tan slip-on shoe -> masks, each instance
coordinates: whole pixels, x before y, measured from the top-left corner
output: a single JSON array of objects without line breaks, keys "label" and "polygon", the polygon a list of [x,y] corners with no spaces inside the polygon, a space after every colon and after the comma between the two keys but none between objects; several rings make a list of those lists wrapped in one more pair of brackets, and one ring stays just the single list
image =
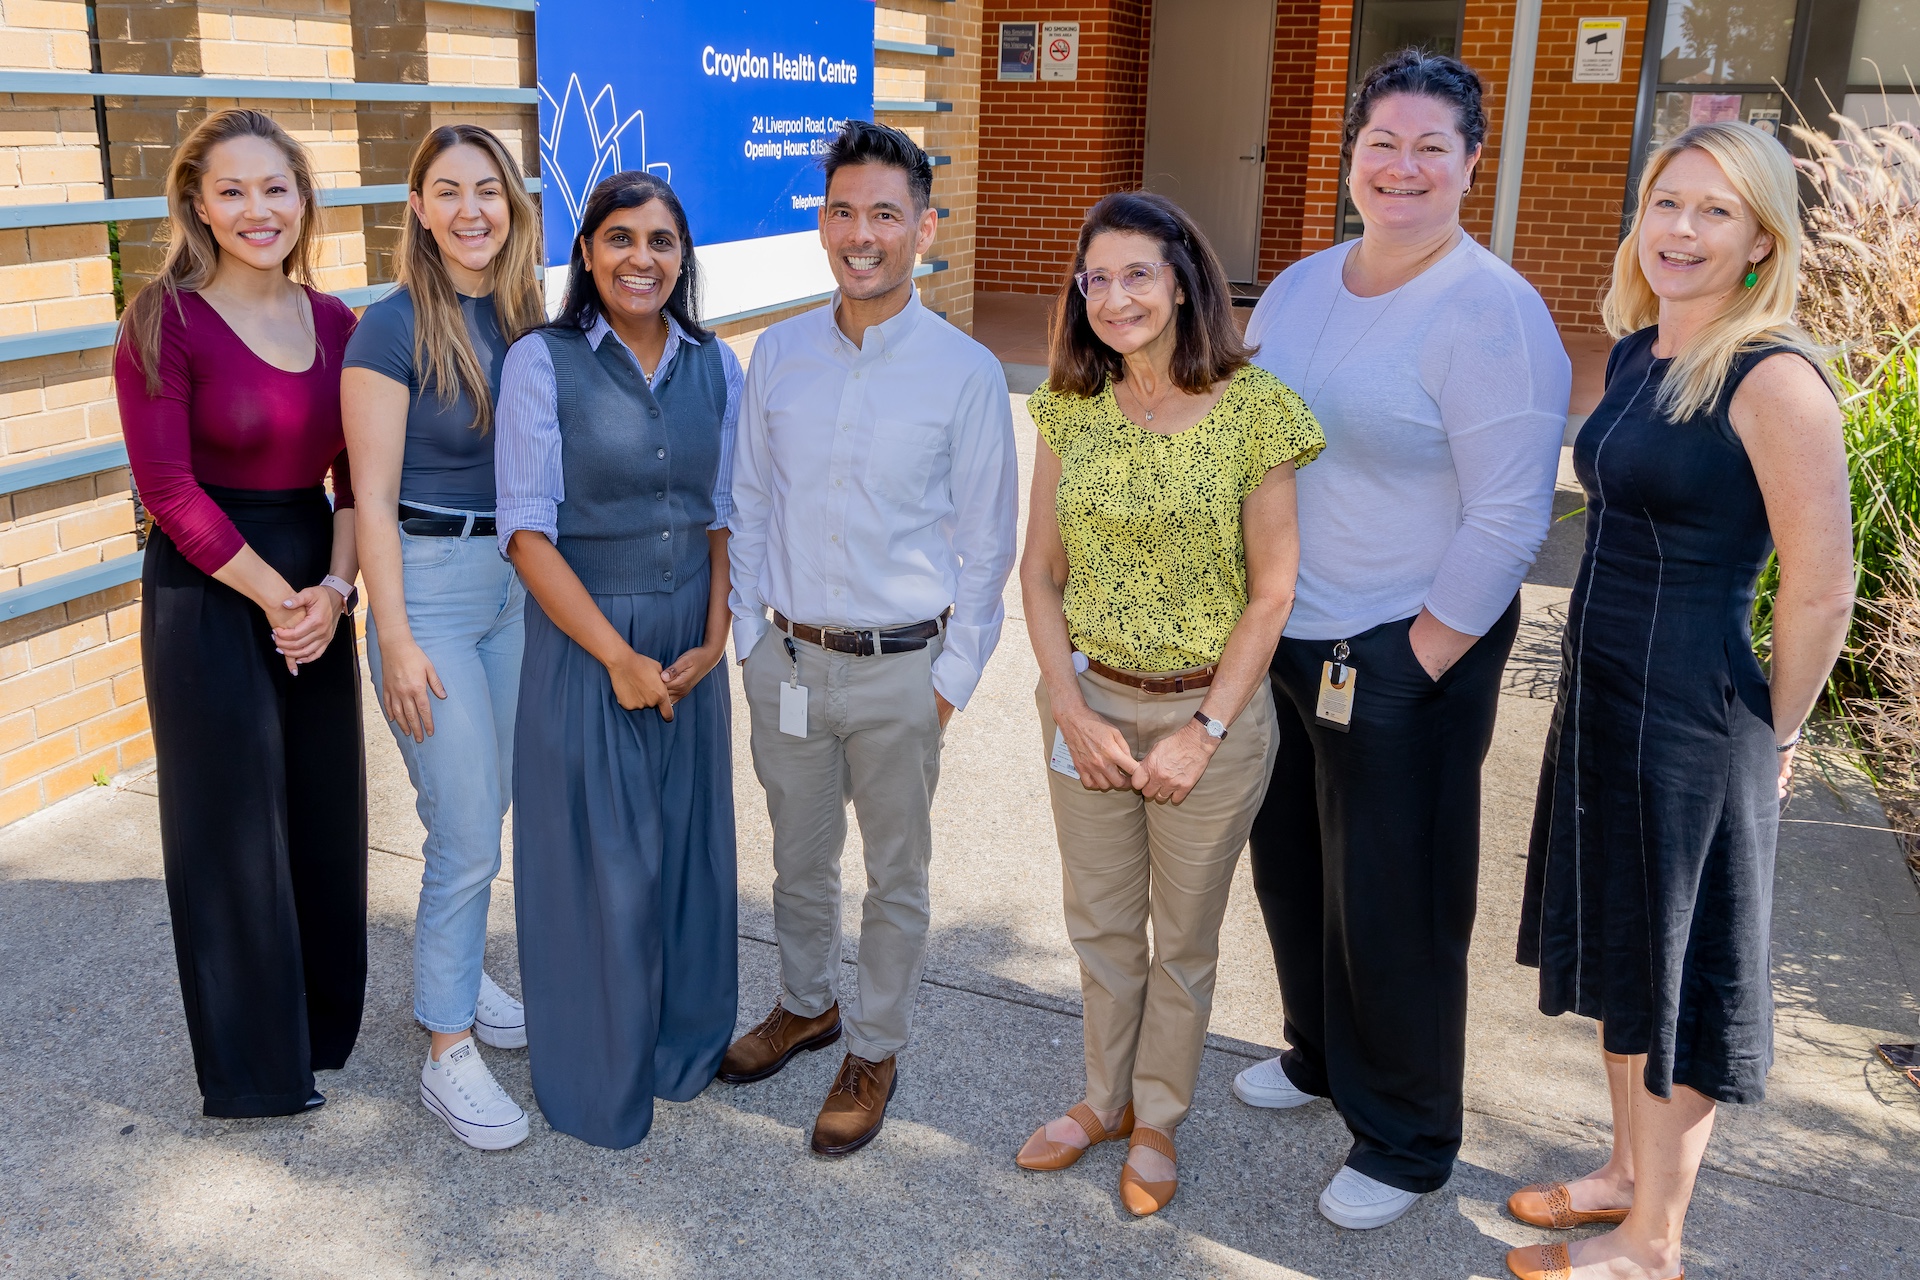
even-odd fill
[{"label": "tan slip-on shoe", "polygon": [[1089,1141],[1085,1148],[1047,1138],[1045,1124],[1036,1130],[1016,1156],[1016,1163],[1022,1168],[1034,1171],[1058,1171],[1069,1167],[1078,1161],[1092,1145],[1130,1135],[1134,1129],[1134,1117],[1132,1103],[1127,1104],[1114,1129],[1109,1131],[1101,1123],[1096,1113],[1083,1101],[1069,1110],[1066,1117],[1075,1121],[1087,1135]]},{"label": "tan slip-on shoe", "polygon": [[769,1015],[730,1046],[717,1073],[718,1079],[733,1084],[747,1084],[776,1075],[797,1053],[821,1049],[837,1041],[842,1033],[837,1002],[816,1018],[804,1018],[777,1004]]},{"label": "tan slip-on shoe", "polygon": [[[1154,1182],[1145,1181],[1128,1165],[1123,1165],[1118,1189],[1122,1204],[1133,1216],[1147,1216],[1165,1207],[1174,1198],[1178,1185],[1178,1179]],[[1171,1140],[1156,1130],[1138,1125],[1129,1138],[1129,1147],[1144,1146],[1165,1156],[1170,1160],[1177,1160],[1175,1148]]]},{"label": "tan slip-on shoe", "polygon": [[1597,1224],[1617,1224],[1623,1222],[1630,1211],[1624,1208],[1588,1211],[1574,1210],[1566,1184],[1556,1181],[1535,1184],[1519,1189],[1510,1196],[1507,1204],[1508,1212],[1518,1220],[1537,1227],[1562,1230]]},{"label": "tan slip-on shoe", "polygon": [[[1511,1250],[1506,1257],[1507,1267],[1517,1280],[1571,1280],[1572,1270],[1567,1245],[1556,1243],[1544,1245],[1532,1245]],[[1686,1280],[1683,1270],[1675,1280]]]},{"label": "tan slip-on shoe", "polygon": [[891,1056],[876,1064],[849,1052],[818,1116],[811,1139],[811,1149],[820,1155],[838,1156],[852,1153],[870,1142],[881,1129],[887,1105],[897,1084],[897,1056]]}]

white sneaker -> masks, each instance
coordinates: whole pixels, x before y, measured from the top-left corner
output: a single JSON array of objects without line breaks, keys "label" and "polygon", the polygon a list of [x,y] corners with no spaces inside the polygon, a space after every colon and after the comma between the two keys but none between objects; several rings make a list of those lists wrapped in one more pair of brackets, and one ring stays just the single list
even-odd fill
[{"label": "white sneaker", "polygon": [[1357,1230],[1371,1229],[1389,1224],[1404,1214],[1421,1198],[1419,1193],[1403,1191],[1380,1182],[1350,1167],[1343,1166],[1319,1197],[1319,1211],[1336,1225]]},{"label": "white sneaker", "polygon": [[529,1135],[526,1113],[502,1090],[480,1057],[471,1037],[450,1048],[437,1063],[429,1054],[421,1073],[421,1098],[424,1104],[443,1119],[461,1141],[480,1150],[501,1150],[517,1145]]},{"label": "white sneaker", "polygon": [[1316,1100],[1316,1096],[1302,1091],[1293,1084],[1282,1069],[1280,1057],[1276,1056],[1245,1069],[1236,1075],[1232,1087],[1233,1094],[1248,1106],[1281,1109],[1297,1107]]},{"label": "white sneaker", "polygon": [[524,1007],[521,1001],[507,994],[483,971],[478,997],[473,1032],[483,1044],[496,1049],[524,1048],[527,1044]]}]

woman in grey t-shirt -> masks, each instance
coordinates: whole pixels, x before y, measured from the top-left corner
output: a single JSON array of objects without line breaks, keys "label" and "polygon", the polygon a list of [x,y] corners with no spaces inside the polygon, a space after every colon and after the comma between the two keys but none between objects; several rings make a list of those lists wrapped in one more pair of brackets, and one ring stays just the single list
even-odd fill
[{"label": "woman in grey t-shirt", "polygon": [[1283,746],[1250,842],[1254,883],[1272,939],[1292,1049],[1240,1073],[1234,1092],[1251,1105],[1283,1108],[1330,1096],[1354,1135],[1347,1161],[1319,1198],[1322,1214],[1348,1229],[1384,1226],[1448,1180],[1461,1140],[1468,946],[1476,908],[1480,770],[1490,743],[1503,666],[1517,629],[1520,583],[1546,534],[1570,385],[1570,365],[1542,299],[1515,271],[1462,233],[1458,213],[1487,131],[1477,75],[1455,59],[1408,50],[1374,67],[1360,88],[1347,123],[1351,191],[1365,234],[1294,264],[1268,288],[1248,326],[1261,363],[1304,397],[1326,433],[1327,449],[1299,479],[1300,566],[1295,604],[1271,666]]},{"label": "woman in grey t-shirt", "polygon": [[420,1080],[422,1101],[470,1146],[492,1150],[515,1145],[527,1135],[526,1115],[496,1084],[472,1042],[513,1049],[526,1045],[523,1007],[483,972],[491,883],[500,866],[501,827],[511,789],[513,739],[522,646],[523,587],[496,549],[493,409],[510,340],[545,319],[535,266],[540,225],[515,159],[491,132],[474,125],[437,128],[419,145],[409,168],[409,208],[400,255],[400,288],[367,309],[347,349],[342,386],[343,414],[358,503],[356,530],[369,597],[368,650],[373,680],[417,794],[416,808],[427,831],[415,937],[415,1017],[433,1037]]}]

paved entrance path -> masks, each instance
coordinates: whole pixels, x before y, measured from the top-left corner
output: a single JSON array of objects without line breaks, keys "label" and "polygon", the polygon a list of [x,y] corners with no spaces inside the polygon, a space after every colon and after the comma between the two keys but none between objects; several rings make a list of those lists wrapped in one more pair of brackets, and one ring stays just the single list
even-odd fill
[{"label": "paved entrance path", "polygon": [[[1022,1174],[1010,1158],[1031,1128],[1078,1098],[1081,1049],[1076,968],[1061,925],[1058,872],[1031,696],[1036,674],[1017,609],[975,705],[954,722],[937,813],[933,942],[915,1035],[883,1136],[856,1157],[829,1163],[806,1152],[808,1126],[838,1063],[838,1051],[809,1056],[772,1081],[740,1090],[716,1084],[690,1104],[662,1104],[652,1137],[629,1152],[603,1152],[551,1132],[534,1112],[531,1139],[513,1152],[483,1155],[458,1145],[416,1099],[425,1036],[410,1021],[410,937],[420,836],[403,770],[372,705],[372,976],[365,1030],[348,1069],[321,1079],[329,1105],[300,1120],[224,1121],[200,1118],[174,975],[150,779],[92,793],[0,833],[0,1275],[25,1277],[874,1276],[1504,1277],[1503,1250],[1543,1236],[1504,1217],[1503,1198],[1521,1182],[1579,1172],[1603,1159],[1608,1108],[1589,1023],[1534,1013],[1532,974],[1511,963],[1525,841],[1557,654],[1556,620],[1577,554],[1577,518],[1559,527],[1535,574],[1487,776],[1480,921],[1475,945],[1465,1151],[1455,1179],[1391,1228],[1346,1233],[1320,1219],[1313,1201],[1346,1152],[1346,1132],[1326,1103],[1275,1115],[1240,1106],[1227,1091],[1233,1074],[1280,1042],[1280,1010],[1259,914],[1242,867],[1226,927],[1214,1029],[1194,1114],[1180,1132],[1183,1184],[1175,1204],[1152,1220],[1130,1220],[1114,1195],[1121,1151],[1105,1147],[1062,1175]],[[1920,1094],[1871,1060],[1875,1040],[1914,1038],[1920,985],[1920,901],[1867,788],[1848,774],[1796,794],[1782,841],[1775,926],[1779,1056],[1765,1106],[1724,1110],[1690,1224],[1689,1277],[1914,1277],[1920,1270]],[[741,742],[737,773],[741,828],[741,1026],[755,1022],[775,998],[765,810]],[[516,991],[511,884],[496,892],[488,968]],[[488,1053],[505,1087],[531,1105],[524,1053]],[[846,880],[861,885],[856,839]]]}]

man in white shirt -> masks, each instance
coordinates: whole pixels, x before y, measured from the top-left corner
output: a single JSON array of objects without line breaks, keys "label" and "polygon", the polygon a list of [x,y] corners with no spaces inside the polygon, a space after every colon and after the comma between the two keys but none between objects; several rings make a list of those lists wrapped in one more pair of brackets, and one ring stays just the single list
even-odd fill
[{"label": "man in white shirt", "polygon": [[[896,1081],[896,1052],[906,1044],[926,949],[932,802],[945,723],[971,696],[1003,627],[1002,593],[1016,554],[1017,469],[1008,390],[996,358],[920,304],[910,277],[937,230],[928,156],[900,131],[855,119],[844,126],[824,158],[827,186],[820,231],[839,288],[831,305],[774,325],[761,336],[750,362],[736,452],[729,556],[736,656],[744,663],[753,756],[774,827],[774,913],[782,967],[782,998],[769,1016],[728,1050],[719,1078],[741,1084],[773,1076],[798,1052],[826,1047],[846,1033],[848,1053],[813,1130],[812,1150],[831,1156],[858,1150],[879,1131]],[[840,955],[840,869],[849,799],[861,824],[868,884],[862,914],[857,983],[843,1021],[834,990]]]}]

